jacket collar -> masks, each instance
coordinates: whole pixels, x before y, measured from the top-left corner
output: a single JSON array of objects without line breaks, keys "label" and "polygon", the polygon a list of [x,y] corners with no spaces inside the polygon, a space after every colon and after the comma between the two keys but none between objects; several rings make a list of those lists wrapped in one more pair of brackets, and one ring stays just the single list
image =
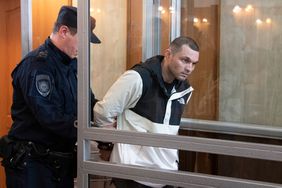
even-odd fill
[{"label": "jacket collar", "polygon": [[69,56],[62,51],[53,44],[50,38],[51,37],[48,37],[45,42],[45,45],[49,47],[57,58],[58,58],[59,61],[66,65],[69,65],[72,60]]},{"label": "jacket collar", "polygon": [[[166,89],[162,75],[162,71],[161,64],[163,63],[164,57],[165,56],[160,55],[156,55],[158,56],[155,56],[146,60],[146,62],[141,64],[141,66],[142,66],[148,70],[149,70],[152,76],[159,84],[161,88],[165,95],[169,97],[171,94],[172,93],[168,93],[167,89]],[[180,81],[176,79],[173,82],[176,90],[182,90],[189,86],[189,85],[188,81]],[[184,88],[181,87],[185,86],[184,87]]]}]

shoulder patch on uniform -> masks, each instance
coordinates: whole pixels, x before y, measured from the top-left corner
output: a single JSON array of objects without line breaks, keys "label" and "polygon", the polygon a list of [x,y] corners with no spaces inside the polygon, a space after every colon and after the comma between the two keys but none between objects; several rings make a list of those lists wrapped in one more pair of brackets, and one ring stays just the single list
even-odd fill
[{"label": "shoulder patch on uniform", "polygon": [[48,53],[48,51],[46,49],[45,51],[41,51],[38,53],[38,57],[44,58],[47,57]]},{"label": "shoulder patch on uniform", "polygon": [[46,50],[42,51],[41,51],[37,54],[36,59],[39,61],[45,61],[48,55],[48,51]]},{"label": "shoulder patch on uniform", "polygon": [[36,86],[37,90],[43,97],[47,97],[49,94],[51,90],[51,80],[49,76],[50,75],[48,75],[41,74],[36,76]]}]

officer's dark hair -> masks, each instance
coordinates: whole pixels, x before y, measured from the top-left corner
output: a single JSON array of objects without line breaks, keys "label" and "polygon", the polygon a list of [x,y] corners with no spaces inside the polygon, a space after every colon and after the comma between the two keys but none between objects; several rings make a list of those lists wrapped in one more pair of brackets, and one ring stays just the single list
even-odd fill
[{"label": "officer's dark hair", "polygon": [[[57,33],[59,31],[60,27],[64,26],[63,25],[63,24],[56,22],[55,23],[53,29],[53,33]],[[69,29],[71,34],[74,35],[77,33],[77,28],[75,28],[67,26]]]},{"label": "officer's dark hair", "polygon": [[189,37],[181,36],[179,37],[174,39],[171,43],[169,48],[171,49],[172,54],[174,54],[178,52],[179,50],[180,52],[181,47],[184,45],[188,45],[192,50],[200,52],[199,51],[199,47],[197,43],[194,39],[193,39]]}]

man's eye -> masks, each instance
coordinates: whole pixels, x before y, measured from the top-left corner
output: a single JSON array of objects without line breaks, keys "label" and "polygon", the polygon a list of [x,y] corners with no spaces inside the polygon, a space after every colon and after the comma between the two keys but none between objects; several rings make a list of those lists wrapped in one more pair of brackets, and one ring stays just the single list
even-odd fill
[{"label": "man's eye", "polygon": [[187,59],[185,59],[182,61],[186,64],[191,63],[191,60]]}]

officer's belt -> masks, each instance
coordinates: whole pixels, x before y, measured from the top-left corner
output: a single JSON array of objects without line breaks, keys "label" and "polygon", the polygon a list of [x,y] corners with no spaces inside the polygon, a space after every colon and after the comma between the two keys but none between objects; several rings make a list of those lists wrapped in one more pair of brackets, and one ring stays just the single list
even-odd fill
[{"label": "officer's belt", "polygon": [[48,148],[36,143],[30,141],[26,143],[32,147],[31,151],[30,156],[34,158],[46,158],[50,157],[54,159],[55,158],[63,159],[67,160],[71,160],[73,157],[73,153],[71,152],[64,152],[54,151]]},{"label": "officer's belt", "polygon": [[28,150],[29,154],[32,158],[44,158],[49,155],[50,156],[53,158],[56,157],[66,159],[72,159],[73,155],[73,153],[71,152],[60,152],[51,150],[48,148],[39,144],[35,143],[31,141],[27,141],[15,139],[13,139],[9,138],[7,135],[0,138],[0,157],[5,158],[3,157],[8,157],[13,153],[17,152],[19,150],[23,149]]}]

